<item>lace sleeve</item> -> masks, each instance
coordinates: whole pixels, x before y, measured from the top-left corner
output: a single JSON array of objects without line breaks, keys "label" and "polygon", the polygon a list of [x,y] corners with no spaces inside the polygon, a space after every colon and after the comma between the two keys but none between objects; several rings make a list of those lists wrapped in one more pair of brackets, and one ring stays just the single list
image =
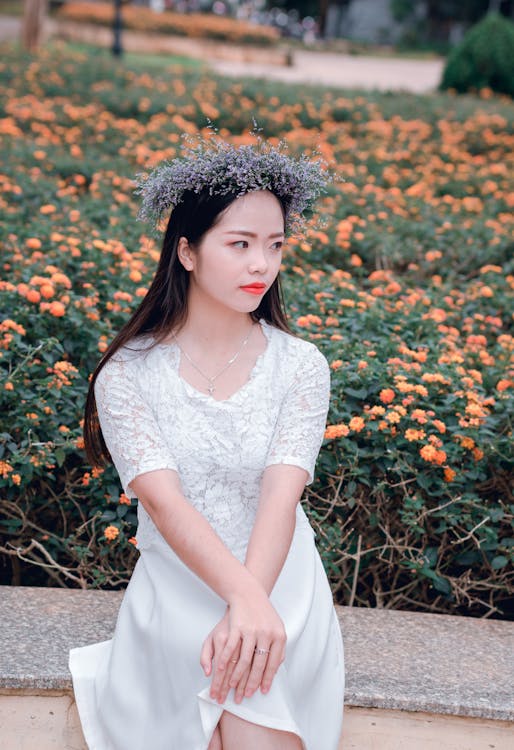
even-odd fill
[{"label": "lace sleeve", "polygon": [[110,453],[125,493],[129,497],[136,497],[135,493],[128,484],[139,475],[154,470],[167,468],[177,470],[177,465],[162,435],[160,428],[150,407],[144,400],[131,375],[127,362],[112,358],[100,371],[95,382],[94,390],[99,422],[105,442]]},{"label": "lace sleeve", "polygon": [[268,453],[265,466],[276,464],[292,464],[305,469],[308,473],[307,484],[312,484],[316,460],[323,440],[330,397],[330,371],[327,360],[315,346],[303,360],[294,375],[290,388],[283,401]]}]

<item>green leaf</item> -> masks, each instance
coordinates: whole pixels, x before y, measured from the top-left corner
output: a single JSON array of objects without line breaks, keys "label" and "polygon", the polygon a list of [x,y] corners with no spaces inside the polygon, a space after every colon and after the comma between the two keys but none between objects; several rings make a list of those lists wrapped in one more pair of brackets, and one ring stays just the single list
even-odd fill
[{"label": "green leaf", "polygon": [[65,459],[65,453],[63,449],[58,447],[55,451],[55,457],[58,465],[60,468],[63,464]]},{"label": "green leaf", "polygon": [[507,557],[503,555],[498,555],[491,560],[491,567],[496,570],[503,568],[509,562]]},{"label": "green leaf", "polygon": [[365,388],[355,389],[348,387],[344,388],[345,393],[358,399],[362,399],[366,397],[368,395],[368,391]]}]

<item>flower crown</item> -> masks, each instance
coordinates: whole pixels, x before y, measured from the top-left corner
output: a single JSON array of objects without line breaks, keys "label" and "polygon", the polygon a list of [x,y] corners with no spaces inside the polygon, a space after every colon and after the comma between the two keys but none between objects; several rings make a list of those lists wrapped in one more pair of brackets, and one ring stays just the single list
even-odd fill
[{"label": "flower crown", "polygon": [[256,145],[233,146],[219,137],[210,136],[206,138],[197,137],[195,145],[184,148],[185,155],[162,163],[150,173],[137,173],[135,193],[142,195],[142,204],[137,217],[138,221],[150,221],[157,230],[165,211],[176,206],[184,199],[184,193],[191,191],[195,193],[208,189],[210,195],[225,195],[233,192],[237,197],[253,190],[268,189],[281,199],[284,205],[286,218],[286,232],[301,228],[303,213],[309,209],[331,179],[322,160],[312,161],[302,154],[297,160],[286,153],[287,145],[282,141],[276,146],[267,143],[258,135]]}]

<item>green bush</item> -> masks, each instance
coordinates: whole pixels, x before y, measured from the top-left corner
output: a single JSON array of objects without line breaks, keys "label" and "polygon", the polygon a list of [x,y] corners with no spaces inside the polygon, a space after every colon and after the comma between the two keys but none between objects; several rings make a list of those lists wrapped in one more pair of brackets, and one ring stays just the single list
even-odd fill
[{"label": "green bush", "polygon": [[514,96],[514,23],[503,16],[492,12],[469,30],[460,44],[449,55],[442,77],[441,89],[453,89],[460,93],[487,88],[495,92]]},{"label": "green bush", "polygon": [[304,338],[316,342],[332,366],[332,400],[315,482],[306,491],[305,502],[336,599],[345,604],[493,616],[509,615],[514,589],[513,401],[514,397],[512,293],[514,277],[511,150],[514,103],[511,99],[354,93],[218,78],[191,69],[131,67],[104,54],[85,55],[60,44],[32,58],[3,47],[0,62],[4,96],[0,100],[0,223],[3,275],[0,291],[0,583],[118,588],[127,584],[135,561],[136,501],[125,498],[113,467],[93,471],[84,458],[81,421],[88,378],[106,347],[145,294],[159,257],[158,247],[136,219],[133,174],[176,153],[182,131],[197,132],[211,115],[229,138],[246,139],[253,115],[267,136],[286,137],[292,149],[307,153],[319,146],[343,178],[319,204],[324,227],[309,226],[304,237],[290,241],[284,257],[284,290],[292,327]]}]

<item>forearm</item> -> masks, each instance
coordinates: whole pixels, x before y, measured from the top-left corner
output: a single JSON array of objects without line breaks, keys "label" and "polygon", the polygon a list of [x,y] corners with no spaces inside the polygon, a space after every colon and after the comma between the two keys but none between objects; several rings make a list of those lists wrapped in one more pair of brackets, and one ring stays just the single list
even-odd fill
[{"label": "forearm", "polygon": [[260,501],[246,555],[245,566],[261,584],[269,596],[281,571],[290,548],[296,524],[296,508],[304,490],[307,472],[299,467],[288,465],[273,465],[266,468],[262,477]]},{"label": "forearm", "polygon": [[204,516],[189,503],[181,491],[179,480],[173,476],[175,472],[164,470],[151,472],[136,479],[131,484],[162,536],[182,561],[214,591],[229,604],[239,598],[243,598],[258,590],[262,593],[263,587],[245,566],[228,550]]},{"label": "forearm", "polygon": [[261,501],[247,549],[245,566],[264,588],[269,596],[281,571],[290,548],[291,543],[295,528],[296,518],[295,508],[288,505],[281,506],[273,503],[271,497],[269,502]]}]

